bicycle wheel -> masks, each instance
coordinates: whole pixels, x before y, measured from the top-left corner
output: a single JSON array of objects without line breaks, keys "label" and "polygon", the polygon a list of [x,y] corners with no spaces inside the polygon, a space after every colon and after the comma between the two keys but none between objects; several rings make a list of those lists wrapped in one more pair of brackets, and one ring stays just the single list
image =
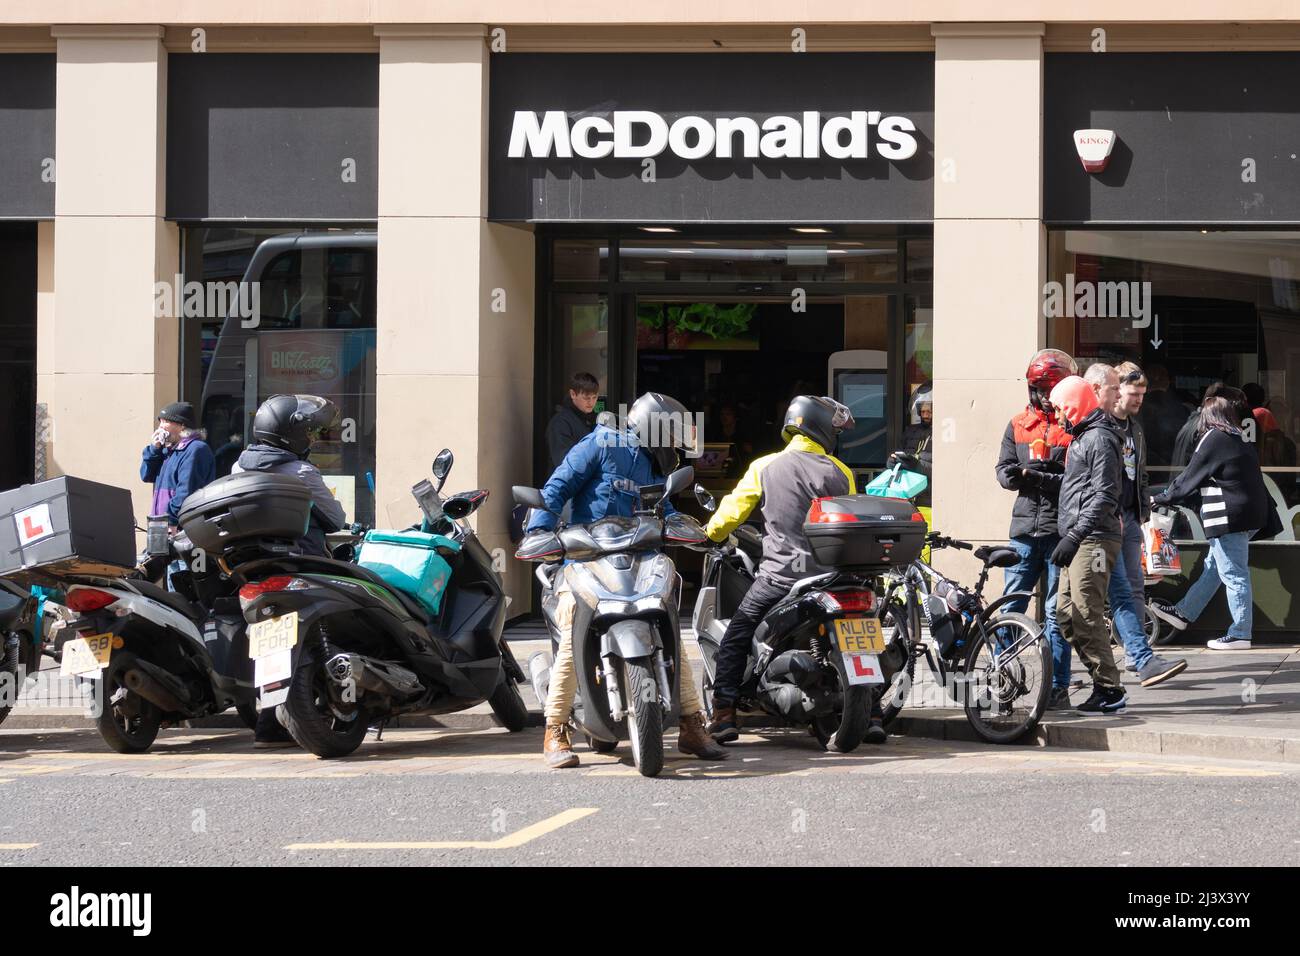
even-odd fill
[{"label": "bicycle wheel", "polygon": [[986,635],[976,635],[967,653],[963,666],[963,704],[968,720],[978,735],[988,742],[1001,744],[1012,743],[1033,730],[1044,711],[1051,691],[1052,667],[1050,648],[1041,626],[1024,614],[1008,613],[991,621]]},{"label": "bicycle wheel", "polygon": [[880,702],[882,723],[887,729],[901,713],[913,684],[916,660],[913,650],[919,634],[919,629],[912,629],[909,612],[904,606],[905,592],[896,594],[898,600],[892,600],[881,610],[881,621],[886,633],[887,647],[892,648],[895,641],[900,642],[902,652],[906,654],[906,662],[893,676],[889,685],[881,691]]}]

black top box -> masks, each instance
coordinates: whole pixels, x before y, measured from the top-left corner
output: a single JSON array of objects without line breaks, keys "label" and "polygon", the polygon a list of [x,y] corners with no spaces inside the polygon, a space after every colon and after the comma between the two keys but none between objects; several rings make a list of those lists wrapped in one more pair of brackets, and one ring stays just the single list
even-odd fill
[{"label": "black top box", "polygon": [[65,476],[0,493],[0,575],[27,585],[67,575],[117,577],[130,573],[136,565],[135,523],[129,490],[74,477]]},{"label": "black top box", "polygon": [[821,565],[842,570],[879,571],[907,565],[919,557],[924,547],[927,524],[909,500],[858,494],[820,499],[814,502],[803,528],[814,558]]},{"label": "black top box", "polygon": [[188,496],[179,514],[179,525],[194,545],[213,553],[223,553],[240,544],[270,539],[292,542],[306,536],[312,508],[311,489],[293,475],[248,471],[219,478],[200,490]]}]

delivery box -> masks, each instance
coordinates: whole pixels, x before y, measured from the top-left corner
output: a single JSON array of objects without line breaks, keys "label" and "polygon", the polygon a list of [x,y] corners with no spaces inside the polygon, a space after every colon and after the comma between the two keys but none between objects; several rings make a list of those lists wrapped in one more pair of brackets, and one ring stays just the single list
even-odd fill
[{"label": "delivery box", "polygon": [[137,563],[131,493],[125,489],[67,476],[0,492],[0,575],[27,584],[67,574],[118,577],[129,573]]}]

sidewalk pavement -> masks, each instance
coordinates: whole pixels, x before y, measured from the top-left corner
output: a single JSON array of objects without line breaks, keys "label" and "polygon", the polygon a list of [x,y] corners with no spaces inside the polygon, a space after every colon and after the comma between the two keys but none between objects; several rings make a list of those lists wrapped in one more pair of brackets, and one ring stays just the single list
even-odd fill
[{"label": "sidewalk pavement", "polygon": [[[1200,646],[1164,646],[1157,652],[1168,658],[1186,658],[1188,670],[1158,687],[1144,689],[1130,672],[1123,675],[1130,702],[1125,714],[1109,717],[1086,717],[1071,710],[1047,712],[1033,736],[1022,744],[1148,754],[1168,754],[1300,763],[1300,644],[1260,645],[1248,651],[1215,652]],[[978,739],[957,703],[944,695],[924,661],[919,661],[909,703],[892,730],[909,736],[969,741]],[[49,729],[89,727],[94,723],[76,709],[35,706],[23,698],[0,729]],[[406,717],[399,726],[440,726],[472,731],[497,725],[486,703],[463,712],[435,717]],[[540,624],[525,624],[508,630],[513,652],[526,674],[532,653],[550,649]],[[199,727],[242,726],[237,714],[231,712],[192,723]],[[541,725],[540,706],[529,683],[520,687],[535,724]],[[683,629],[692,662],[699,661],[699,649],[689,628]],[[1081,703],[1090,691],[1086,686],[1072,692],[1073,703]],[[1074,680],[1086,682],[1086,674],[1076,661]]]}]

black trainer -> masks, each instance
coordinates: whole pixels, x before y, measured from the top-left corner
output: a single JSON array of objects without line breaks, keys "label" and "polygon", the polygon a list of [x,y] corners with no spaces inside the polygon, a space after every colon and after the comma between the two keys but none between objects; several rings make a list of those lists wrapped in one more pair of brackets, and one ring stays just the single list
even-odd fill
[{"label": "black trainer", "polygon": [[1178,630],[1185,630],[1192,622],[1179,613],[1174,605],[1166,601],[1152,600],[1148,605],[1152,612],[1159,618]]},{"label": "black trainer", "polygon": [[1113,714],[1121,712],[1127,707],[1127,696],[1122,687],[1116,688],[1104,688],[1100,686],[1094,686],[1093,692],[1088,699],[1077,707],[1078,712],[1088,714]]},{"label": "black trainer", "polygon": [[881,720],[877,719],[872,719],[869,724],[865,737],[866,742],[872,744],[883,744],[887,742],[887,733]]}]

